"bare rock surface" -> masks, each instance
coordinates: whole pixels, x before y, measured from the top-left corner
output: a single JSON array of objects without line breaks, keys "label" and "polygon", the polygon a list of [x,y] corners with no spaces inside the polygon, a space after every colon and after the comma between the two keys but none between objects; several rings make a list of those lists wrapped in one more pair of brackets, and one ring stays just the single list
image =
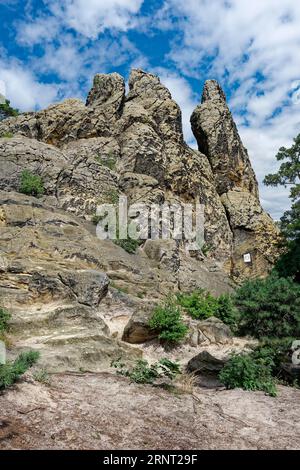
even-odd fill
[{"label": "bare rock surface", "polygon": [[0,448],[8,450],[15,449],[156,449],[182,450],[196,449],[300,449],[299,409],[300,391],[280,386],[278,398],[269,397],[260,392],[247,392],[239,390],[228,391],[221,389],[200,389],[195,387],[187,393],[179,388],[178,393],[174,394],[160,388],[130,384],[128,380],[107,373],[95,374],[61,374],[53,376],[49,386],[36,383],[28,375],[26,381],[0,396]]}]

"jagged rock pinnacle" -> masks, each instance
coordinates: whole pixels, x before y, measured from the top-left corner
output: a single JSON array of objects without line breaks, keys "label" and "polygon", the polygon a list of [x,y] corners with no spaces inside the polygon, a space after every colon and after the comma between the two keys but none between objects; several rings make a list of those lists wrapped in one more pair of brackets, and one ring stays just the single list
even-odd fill
[{"label": "jagged rock pinnacle", "polygon": [[205,83],[202,96],[202,103],[203,103],[209,100],[218,100],[226,102],[226,97],[224,91],[216,80],[207,80]]}]

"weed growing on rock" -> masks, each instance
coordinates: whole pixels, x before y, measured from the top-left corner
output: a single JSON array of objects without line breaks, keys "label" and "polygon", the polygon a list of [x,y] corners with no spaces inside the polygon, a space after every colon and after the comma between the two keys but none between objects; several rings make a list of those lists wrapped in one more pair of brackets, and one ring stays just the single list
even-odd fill
[{"label": "weed growing on rock", "polygon": [[117,369],[117,373],[123,376],[130,378],[131,381],[140,384],[149,384],[153,385],[155,382],[157,380],[165,377],[172,380],[180,373],[180,368],[179,364],[170,360],[166,358],[162,358],[161,360],[151,365],[145,360],[138,360],[132,368],[126,368],[126,364],[122,363],[120,359],[112,362],[111,366]]},{"label": "weed growing on rock", "polygon": [[20,354],[14,362],[9,362],[3,365],[0,365],[0,390],[4,390],[12,385],[30,368],[38,361],[39,357],[39,352],[35,351],[28,351]]},{"label": "weed growing on rock", "polygon": [[32,173],[28,170],[24,170],[21,175],[20,188],[20,192],[24,194],[33,196],[37,197],[41,197],[44,193],[44,187],[43,182],[41,177]]},{"label": "weed growing on rock", "polygon": [[48,385],[49,385],[51,381],[50,376],[47,370],[43,368],[38,370],[33,374],[33,376],[34,380],[43,384]]}]

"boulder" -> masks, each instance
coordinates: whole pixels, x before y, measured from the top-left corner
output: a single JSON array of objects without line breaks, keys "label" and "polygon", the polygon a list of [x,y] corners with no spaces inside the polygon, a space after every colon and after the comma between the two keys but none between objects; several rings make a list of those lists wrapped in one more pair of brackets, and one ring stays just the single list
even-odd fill
[{"label": "boulder", "polygon": [[211,375],[217,375],[222,369],[230,357],[217,357],[209,352],[204,350],[190,360],[187,365],[187,370],[192,373],[194,373],[206,375],[206,374]]},{"label": "boulder", "polygon": [[149,327],[149,321],[151,317],[152,311],[145,309],[140,309],[135,311],[132,316],[125,328],[123,334],[122,338],[125,342],[133,344],[138,344],[146,342],[158,337],[158,332],[157,332]]}]

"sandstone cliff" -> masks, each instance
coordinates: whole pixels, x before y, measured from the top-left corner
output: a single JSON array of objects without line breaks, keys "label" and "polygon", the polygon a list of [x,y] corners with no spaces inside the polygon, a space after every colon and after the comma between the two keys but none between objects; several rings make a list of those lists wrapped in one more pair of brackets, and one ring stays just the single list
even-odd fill
[{"label": "sandstone cliff", "polygon": [[[158,77],[139,70],[132,70],[127,96],[123,79],[119,74],[96,75],[86,103],[71,99],[34,113],[26,113],[14,118],[6,119],[0,123],[0,136],[12,133],[13,137],[0,137],[0,294],[2,304],[13,312],[12,324],[17,347],[33,346],[43,351],[43,361],[56,369],[77,368],[82,364],[96,369],[108,365],[111,359],[123,354],[130,358],[140,357],[140,350],[121,341],[123,331],[129,320],[153,307],[154,301],[176,290],[189,291],[203,286],[216,294],[231,290],[233,282],[249,277],[266,275],[276,257],[277,230],[270,216],[263,211],[259,201],[257,182],[247,152],[244,148],[220,87],[215,81],[207,81],[201,103],[194,112],[191,120],[199,151],[192,150],[184,143],[180,109]],[[205,252],[187,253],[183,243],[176,241],[147,240],[132,256],[110,241],[98,240],[91,220],[99,203],[114,201],[119,194],[126,194],[130,201],[142,201],[147,204],[169,202],[182,203],[200,201],[205,207],[205,243],[208,248]],[[38,199],[19,193],[20,175],[25,168],[41,176],[45,187],[45,195]],[[251,263],[244,263],[245,253],[251,254]]]}]

